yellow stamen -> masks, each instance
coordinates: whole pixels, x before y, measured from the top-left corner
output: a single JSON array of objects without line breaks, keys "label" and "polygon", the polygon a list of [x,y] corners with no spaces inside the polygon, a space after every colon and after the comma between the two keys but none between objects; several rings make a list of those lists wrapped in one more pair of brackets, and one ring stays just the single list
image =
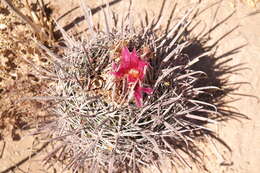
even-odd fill
[{"label": "yellow stamen", "polygon": [[134,69],[130,69],[128,73],[128,74],[134,78],[138,78],[139,76],[139,71]]}]

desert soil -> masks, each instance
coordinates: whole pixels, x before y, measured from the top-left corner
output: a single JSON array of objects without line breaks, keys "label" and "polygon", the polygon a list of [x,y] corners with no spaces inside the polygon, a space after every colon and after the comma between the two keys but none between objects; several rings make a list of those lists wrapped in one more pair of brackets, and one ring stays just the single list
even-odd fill
[{"label": "desert soil", "polygon": [[[218,124],[212,127],[218,132],[219,136],[233,151],[229,152],[224,148],[221,149],[221,144],[215,144],[220,148],[219,157],[209,156],[207,166],[208,171],[214,173],[224,172],[231,173],[258,173],[260,169],[260,107],[258,99],[255,97],[260,96],[260,33],[260,4],[256,4],[256,7],[249,6],[240,1],[226,0],[218,3],[205,11],[199,17],[208,29],[223,20],[233,12],[235,13],[229,19],[225,21],[210,34],[211,40],[208,44],[220,39],[216,54],[219,56],[233,49],[240,47],[235,54],[227,56],[226,59],[231,58],[231,61],[227,62],[227,66],[234,66],[242,63],[246,69],[238,71],[237,74],[227,75],[230,83],[243,82],[249,82],[249,84],[241,84],[234,94],[227,96],[237,101],[228,104],[236,111],[247,116],[249,119],[242,118],[232,119]],[[37,141],[25,131],[20,140],[14,141],[9,134],[0,141],[0,172],[5,170],[28,157],[27,161],[15,168],[12,172],[60,172],[61,168],[51,168],[47,170],[47,166],[42,165],[41,159],[44,157],[44,152],[41,152],[34,157],[29,157],[37,148],[35,148]],[[62,26],[67,26],[68,31],[76,32],[82,31],[87,27],[83,20],[79,20],[82,13],[78,6],[79,4],[77,0],[58,0],[49,2],[54,11],[53,15]],[[149,12],[150,16],[159,12],[162,0],[133,0],[134,10],[138,14],[145,10]],[[179,15],[184,10],[192,7],[199,1],[191,0],[178,0]],[[101,20],[102,14],[98,7],[101,1],[89,0],[87,2],[92,9],[96,9],[94,16],[96,21]],[[128,7],[128,1],[124,0],[112,4],[114,10],[119,13],[123,13]],[[195,170],[179,169],[178,171],[174,170],[165,161],[163,172],[196,172]],[[173,0],[168,0],[166,5],[165,14],[167,15],[173,7]],[[201,0],[201,8],[207,7],[217,1],[207,1]],[[157,172],[152,167],[143,171],[146,172]],[[72,21],[77,21],[77,25],[70,25]],[[234,28],[236,28],[226,36],[222,38],[223,36]],[[207,144],[209,148],[214,144]]]}]

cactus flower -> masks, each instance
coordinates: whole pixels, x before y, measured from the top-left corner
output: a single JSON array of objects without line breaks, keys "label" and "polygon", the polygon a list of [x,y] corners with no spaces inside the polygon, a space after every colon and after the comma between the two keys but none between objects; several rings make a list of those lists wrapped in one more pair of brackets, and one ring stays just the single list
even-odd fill
[{"label": "cactus flower", "polygon": [[123,78],[126,77],[129,86],[131,86],[135,85],[134,88],[134,95],[137,107],[138,106],[142,106],[142,101],[143,93],[151,94],[153,90],[150,88],[145,88],[141,86],[141,83],[144,78],[145,72],[145,68],[148,64],[149,63],[145,61],[140,59],[140,58],[137,54],[135,49],[134,48],[133,52],[129,52],[128,48],[124,47],[121,53],[121,57],[119,66],[113,65],[113,70],[116,71],[111,73],[115,75],[115,76],[119,78]]}]

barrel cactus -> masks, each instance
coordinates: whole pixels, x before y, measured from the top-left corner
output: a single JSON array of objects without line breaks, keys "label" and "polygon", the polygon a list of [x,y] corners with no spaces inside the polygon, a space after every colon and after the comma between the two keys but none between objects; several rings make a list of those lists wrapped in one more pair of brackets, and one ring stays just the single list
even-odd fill
[{"label": "barrel cactus", "polygon": [[49,98],[53,100],[49,111],[56,117],[51,121],[45,122],[41,129],[49,134],[50,140],[58,143],[53,152],[48,155],[47,160],[56,154],[56,159],[66,160],[67,169],[79,170],[81,168],[100,171],[105,170],[111,172],[127,170],[138,171],[140,167],[153,164],[159,167],[160,159],[168,156],[173,160],[180,161],[185,164],[185,160],[175,152],[179,149],[189,150],[194,147],[193,140],[198,134],[211,131],[203,124],[214,123],[214,116],[218,114],[216,106],[207,101],[218,88],[207,83],[202,84],[198,82],[207,78],[207,74],[193,66],[205,55],[205,51],[193,57],[189,52],[189,48],[199,43],[191,34],[190,29],[193,19],[197,15],[196,10],[188,10],[175,24],[171,25],[172,14],[169,18],[169,23],[163,27],[159,23],[161,15],[143,26],[133,26],[133,17],[130,10],[128,15],[122,17],[122,24],[118,24],[118,18],[111,17],[109,5],[103,11],[105,22],[103,30],[94,26],[90,9],[82,3],[86,20],[88,24],[88,39],[79,39],[71,37],[61,28],[65,42],[65,46],[62,54],[56,55],[45,47],[40,45],[49,55],[53,63],[51,74],[53,81],[48,91]]}]

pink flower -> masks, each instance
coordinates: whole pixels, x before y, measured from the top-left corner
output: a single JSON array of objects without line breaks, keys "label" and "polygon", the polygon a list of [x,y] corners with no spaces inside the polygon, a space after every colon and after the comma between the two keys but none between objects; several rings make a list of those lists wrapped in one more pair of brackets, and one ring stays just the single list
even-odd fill
[{"label": "pink flower", "polygon": [[142,106],[142,101],[143,93],[151,94],[153,90],[151,88],[147,88],[141,87],[141,82],[144,78],[145,72],[145,68],[148,64],[149,63],[145,61],[140,59],[137,54],[135,49],[134,48],[133,52],[129,52],[128,48],[125,46],[122,50],[120,63],[119,66],[113,65],[113,70],[115,70],[116,71],[111,73],[115,75],[115,76],[119,78],[123,78],[126,77],[129,86],[133,86],[134,83],[134,95],[136,102],[137,106]]},{"label": "pink flower", "polygon": [[128,82],[135,82],[138,80],[142,80],[144,77],[144,69],[148,64],[148,63],[140,59],[137,54],[135,49],[130,53],[128,49],[129,48],[124,47],[122,50],[120,63],[119,67],[118,67],[114,65],[113,68],[113,69],[118,71],[112,73],[117,77],[122,77],[127,76]]}]

